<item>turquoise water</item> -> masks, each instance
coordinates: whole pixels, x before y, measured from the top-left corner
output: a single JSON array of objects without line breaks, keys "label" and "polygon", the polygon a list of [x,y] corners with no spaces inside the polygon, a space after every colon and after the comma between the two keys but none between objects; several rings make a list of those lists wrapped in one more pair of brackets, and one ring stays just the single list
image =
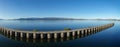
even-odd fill
[{"label": "turquoise water", "polygon": [[45,40],[48,42],[44,42],[44,40],[31,40],[27,41],[26,39],[20,39],[22,40],[13,37],[7,36],[1,33],[0,36],[0,47],[120,47],[120,36],[119,38],[120,34],[120,21],[105,21],[89,20],[32,20],[34,21],[30,20],[0,20],[0,27],[5,27],[14,29],[23,30],[31,30],[36,29],[42,31],[47,31],[60,30],[64,30],[64,28],[69,28],[73,29],[84,28],[93,26],[97,26],[105,24],[114,22],[116,24],[112,27],[97,33],[92,33],[91,35],[87,35],[85,36],[84,34],[84,37],[75,38],[73,37],[72,39],[72,37],[67,40],[68,39],[53,40],[55,41]]}]

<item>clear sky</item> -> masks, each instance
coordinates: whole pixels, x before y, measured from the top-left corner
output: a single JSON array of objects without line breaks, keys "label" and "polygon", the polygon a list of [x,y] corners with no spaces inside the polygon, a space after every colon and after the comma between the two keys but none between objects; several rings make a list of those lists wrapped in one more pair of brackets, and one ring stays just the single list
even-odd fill
[{"label": "clear sky", "polygon": [[5,19],[20,18],[34,17],[38,17],[36,18],[41,17],[39,18],[44,17],[59,17],[74,18],[90,18],[88,19],[95,18],[118,18],[116,19],[120,18],[120,0],[0,0],[0,18]]}]

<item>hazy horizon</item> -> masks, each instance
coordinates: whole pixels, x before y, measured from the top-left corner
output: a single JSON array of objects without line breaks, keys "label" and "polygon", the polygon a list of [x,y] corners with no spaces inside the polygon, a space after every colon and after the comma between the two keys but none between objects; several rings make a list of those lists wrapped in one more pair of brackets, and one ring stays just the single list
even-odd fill
[{"label": "hazy horizon", "polygon": [[[0,18],[0,19],[4,20],[15,19],[27,18],[25,19],[30,18],[66,18],[67,20],[67,17],[23,17],[19,18],[14,18],[4,19]],[[70,18],[71,19],[114,19],[118,20],[120,19],[112,18]],[[68,18],[68,19],[69,19],[69,18]]]}]

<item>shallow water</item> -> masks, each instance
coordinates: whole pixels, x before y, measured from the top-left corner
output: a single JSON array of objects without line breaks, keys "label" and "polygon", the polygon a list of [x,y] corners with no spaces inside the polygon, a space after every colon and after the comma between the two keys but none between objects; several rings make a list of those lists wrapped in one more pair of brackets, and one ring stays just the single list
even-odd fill
[{"label": "shallow water", "polygon": [[35,21],[29,20],[30,21],[26,20],[0,20],[0,27],[5,27],[14,29],[23,30],[31,30],[35,29],[43,31],[47,31],[60,30],[64,30],[64,28],[69,28],[73,29],[84,28],[93,26],[97,26],[105,24],[114,22],[116,24],[112,27],[107,29],[100,32],[89,34],[91,35],[82,35],[85,37],[81,37],[75,38],[77,37],[73,37],[66,39],[62,39],[56,40],[50,41],[52,40],[46,40],[46,42],[43,41],[45,40],[28,40],[28,41],[24,39],[21,39],[21,41],[18,37],[18,39],[13,37],[7,36],[5,36],[5,35],[1,33],[0,36],[0,47],[120,47],[120,36],[119,38],[120,34],[120,21],[105,21],[89,20],[63,20],[65,21],[61,20],[53,20],[55,21],[49,20],[33,20]]}]

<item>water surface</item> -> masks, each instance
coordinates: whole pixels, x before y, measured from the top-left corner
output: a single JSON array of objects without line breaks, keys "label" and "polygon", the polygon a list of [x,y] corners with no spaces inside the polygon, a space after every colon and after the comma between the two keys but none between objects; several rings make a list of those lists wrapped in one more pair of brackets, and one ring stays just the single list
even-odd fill
[{"label": "water surface", "polygon": [[73,29],[84,28],[93,26],[97,26],[110,23],[114,22],[115,24],[114,26],[110,28],[97,33],[94,33],[85,37],[73,39],[68,40],[64,41],[60,41],[62,40],[55,42],[38,42],[40,41],[34,42],[33,40],[29,40],[33,42],[30,42],[23,41],[17,40],[15,40],[15,38],[10,39],[10,37],[6,37],[5,35],[1,34],[0,35],[0,47],[120,47],[120,36],[119,38],[120,34],[120,21],[105,21],[89,20],[53,20],[55,21],[49,20],[33,20],[35,21],[29,20],[30,21],[26,20],[0,20],[0,27],[5,27],[14,29],[23,30],[31,30],[35,29],[43,31],[47,31],[60,30],[64,30],[64,28],[69,28]]}]

